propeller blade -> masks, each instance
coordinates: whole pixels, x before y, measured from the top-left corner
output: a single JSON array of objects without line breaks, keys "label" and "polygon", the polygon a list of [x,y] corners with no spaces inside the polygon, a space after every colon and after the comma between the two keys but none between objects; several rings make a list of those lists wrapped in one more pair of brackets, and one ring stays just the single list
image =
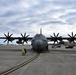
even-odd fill
[{"label": "propeller blade", "polygon": [[28,38],[29,35],[26,36],[26,32],[23,34],[21,33],[23,43],[26,42],[27,44]]},{"label": "propeller blade", "polygon": [[57,38],[59,34],[58,32],[57,36]]},{"label": "propeller blade", "polygon": [[7,44],[9,44],[9,41],[7,41]]},{"label": "propeller blade", "polygon": [[10,36],[11,37],[13,34],[10,35]]},{"label": "propeller blade", "polygon": [[55,45],[55,40],[54,43]]},{"label": "propeller blade", "polygon": [[21,36],[24,37],[22,33],[21,32]]},{"label": "propeller blade", "polygon": [[72,36],[68,34],[69,38],[70,37]]},{"label": "propeller blade", "polygon": [[54,37],[50,35],[51,39],[52,38]]},{"label": "propeller blade", "polygon": [[9,34],[9,31],[6,36],[6,34],[4,34],[6,38],[4,42],[8,41],[7,42],[8,45],[10,40],[11,43],[13,40],[11,37],[13,34]]},{"label": "propeller blade", "polygon": [[8,35],[9,37],[9,33],[8,31]]},{"label": "propeller blade", "polygon": [[76,35],[75,33],[74,38]]},{"label": "propeller blade", "polygon": [[27,38],[29,35],[26,36],[26,37]]},{"label": "propeller blade", "polygon": [[8,40],[6,39],[4,42],[6,42]]},{"label": "propeller blade", "polygon": [[72,33],[72,38],[73,36],[73,31]]},{"label": "propeller blade", "polygon": [[55,33],[53,33],[53,34],[55,38]]},{"label": "propeller blade", "polygon": [[26,35],[26,33],[24,33],[24,38]]},{"label": "propeller blade", "polygon": [[58,41],[57,39],[57,43],[58,45]]},{"label": "propeller blade", "polygon": [[27,40],[26,43],[28,43]]},{"label": "propeller blade", "polygon": [[5,33],[4,35],[7,37],[7,35]]}]

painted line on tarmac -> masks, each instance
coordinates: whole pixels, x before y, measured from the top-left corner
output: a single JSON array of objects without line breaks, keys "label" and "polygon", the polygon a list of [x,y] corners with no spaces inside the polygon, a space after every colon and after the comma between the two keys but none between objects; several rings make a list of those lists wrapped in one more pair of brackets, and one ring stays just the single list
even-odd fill
[{"label": "painted line on tarmac", "polygon": [[40,54],[41,53],[37,53],[35,56],[28,60],[12,68],[8,70],[1,73],[0,74],[1,75],[6,75],[22,67],[28,64],[36,59]]}]

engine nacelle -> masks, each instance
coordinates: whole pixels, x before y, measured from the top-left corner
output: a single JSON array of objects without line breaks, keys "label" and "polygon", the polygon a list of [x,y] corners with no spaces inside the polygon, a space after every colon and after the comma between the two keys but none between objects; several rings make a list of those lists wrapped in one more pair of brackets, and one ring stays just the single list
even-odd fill
[{"label": "engine nacelle", "polygon": [[16,41],[17,44],[23,44],[23,42],[21,41]]}]

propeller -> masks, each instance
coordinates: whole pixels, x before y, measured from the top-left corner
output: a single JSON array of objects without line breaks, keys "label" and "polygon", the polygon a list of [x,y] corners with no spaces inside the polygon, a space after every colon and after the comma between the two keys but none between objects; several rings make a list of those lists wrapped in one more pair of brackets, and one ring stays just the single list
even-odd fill
[{"label": "propeller", "polygon": [[49,36],[51,37],[51,41],[54,41],[54,45],[56,41],[57,43],[58,45],[58,40],[62,41],[62,37],[60,36],[59,38],[59,33],[57,33],[57,36],[54,32],[53,35],[55,36]]},{"label": "propeller", "polygon": [[70,44],[71,42],[75,43],[75,38],[76,34],[74,35],[72,31],[70,36],[69,33],[68,36],[70,37],[69,40]]},{"label": "propeller", "polygon": [[14,34],[9,34],[9,32],[6,34],[4,34],[6,38],[4,42],[8,41],[7,42],[8,45],[10,40],[12,43],[13,39],[10,37]]},{"label": "propeller", "polygon": [[29,35],[26,36],[26,33],[22,34],[21,32],[22,39],[24,44],[25,41],[27,44],[28,38]]}]

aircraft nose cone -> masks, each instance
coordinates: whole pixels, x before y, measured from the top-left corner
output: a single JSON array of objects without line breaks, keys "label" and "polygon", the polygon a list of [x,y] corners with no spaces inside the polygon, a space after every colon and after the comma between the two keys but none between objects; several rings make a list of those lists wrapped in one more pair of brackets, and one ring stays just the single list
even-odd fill
[{"label": "aircraft nose cone", "polygon": [[35,45],[36,49],[42,49],[43,42],[41,41],[43,40],[37,40],[36,42],[35,40]]}]

